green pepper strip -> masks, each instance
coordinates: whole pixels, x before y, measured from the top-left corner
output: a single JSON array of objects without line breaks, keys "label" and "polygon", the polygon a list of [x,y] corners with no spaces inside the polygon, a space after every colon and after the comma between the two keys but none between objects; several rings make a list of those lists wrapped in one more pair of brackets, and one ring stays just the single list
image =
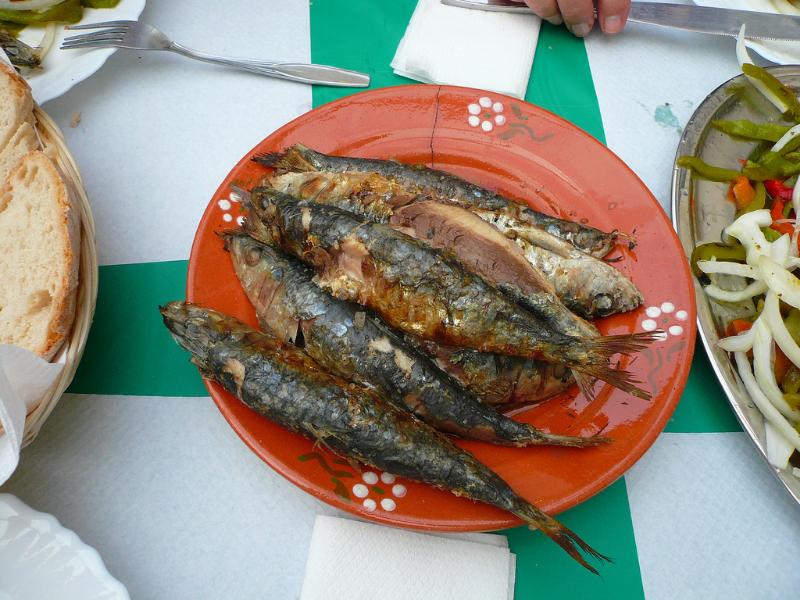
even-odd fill
[{"label": "green pepper strip", "polygon": [[794,162],[779,154],[771,151],[765,154],[757,164],[749,160],[741,172],[752,181],[764,181],[774,179],[778,179],[783,180],[793,175],[800,174],[800,162]]},{"label": "green pepper strip", "polygon": [[765,237],[768,242],[773,242],[779,239],[782,235],[781,233],[769,227],[766,227],[761,229]]},{"label": "green pepper strip", "polygon": [[697,262],[703,260],[707,261],[715,259],[742,262],[746,262],[746,250],[741,244],[724,244],[716,242],[699,245],[693,250],[690,262],[693,271],[697,277],[704,275],[697,266]]},{"label": "green pepper strip", "polygon": [[782,388],[785,394],[797,394],[800,389],[800,370],[792,364],[786,373],[782,382]]},{"label": "green pepper strip", "polygon": [[712,126],[722,132],[736,137],[754,140],[764,140],[773,142],[777,142],[790,128],[790,126],[773,123],[757,123],[747,120],[716,120],[712,122]]},{"label": "green pepper strip", "polygon": [[784,393],[784,398],[789,405],[793,408],[796,409],[800,407],[800,394],[796,393]]},{"label": "green pepper strip", "polygon": [[744,214],[765,208],[766,204],[766,189],[764,183],[759,181],[755,185],[755,194],[753,199],[739,214]]},{"label": "green pepper strip", "polygon": [[51,22],[70,23],[76,23],[80,21],[83,15],[83,10],[80,0],[65,0],[65,1],[50,8],[42,11],[24,10],[19,11],[4,9],[0,9],[0,21],[6,21],[22,25],[34,25],[43,24]]},{"label": "green pepper strip", "polygon": [[119,4],[120,0],[81,0],[82,7],[91,8],[96,8],[100,9],[105,8],[114,8]]},{"label": "green pepper strip", "polygon": [[697,176],[704,179],[721,182],[727,182],[738,178],[742,173],[731,169],[727,169],[709,165],[697,157],[689,156],[681,156],[676,163],[680,166],[689,169]]},{"label": "green pepper strip", "polygon": [[773,93],[785,103],[788,107],[788,113],[794,121],[800,122],[800,102],[794,92],[782,83],[775,77],[763,68],[752,64],[745,63],[741,66],[744,74],[760,81]]}]

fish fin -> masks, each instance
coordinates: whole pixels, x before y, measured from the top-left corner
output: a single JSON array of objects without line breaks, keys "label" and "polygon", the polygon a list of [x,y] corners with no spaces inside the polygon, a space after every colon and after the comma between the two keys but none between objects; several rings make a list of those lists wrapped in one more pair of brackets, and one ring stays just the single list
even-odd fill
[{"label": "fish fin", "polygon": [[608,365],[588,365],[584,365],[573,367],[580,370],[584,374],[599,379],[623,391],[641,399],[651,400],[652,394],[636,386],[642,382],[634,379],[631,373],[627,371],[615,369]]},{"label": "fish fin", "polygon": [[529,441],[528,445],[545,445],[582,448],[595,446],[610,443],[611,439],[607,437],[598,435],[586,436],[569,436],[550,433],[539,430],[531,426],[532,439],[536,442]]},{"label": "fish fin", "polygon": [[591,401],[595,399],[594,385],[596,381],[593,377],[573,370],[573,375],[578,386],[585,398],[589,401]]},{"label": "fish fin", "polygon": [[287,149],[283,152],[272,152],[253,155],[252,160],[262,165],[276,169],[280,172],[303,172],[314,171],[317,169],[302,154],[304,147],[299,145],[295,145]]},{"label": "fish fin", "polygon": [[539,529],[565,551],[577,562],[595,575],[599,575],[598,571],[591,565],[587,561],[581,553],[582,551],[587,557],[604,562],[614,562],[610,558],[595,550],[575,533],[552,517],[546,514],[531,504],[526,503],[513,513],[525,521],[531,529]]},{"label": "fish fin", "polygon": [[588,350],[601,356],[609,357],[615,354],[621,354],[626,355],[634,353],[644,349],[650,344],[661,339],[664,332],[660,330],[649,332],[643,332],[632,334],[605,336],[590,339],[585,342]]}]

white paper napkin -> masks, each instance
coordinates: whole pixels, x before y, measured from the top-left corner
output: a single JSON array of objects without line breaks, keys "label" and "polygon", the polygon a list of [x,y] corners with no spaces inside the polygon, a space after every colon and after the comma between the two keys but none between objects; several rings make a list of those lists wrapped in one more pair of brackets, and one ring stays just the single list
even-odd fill
[{"label": "white paper napkin", "polygon": [[466,86],[489,90],[523,98],[528,84],[541,22],[537,16],[482,11],[442,5],[439,0],[419,0],[416,8],[391,64],[397,74],[423,82]]},{"label": "white paper napkin", "polygon": [[0,486],[14,473],[19,461],[19,454],[23,438],[26,415],[37,406],[63,368],[63,363],[49,363],[30,351],[12,345],[0,345],[0,425],[4,428],[0,432]]},{"label": "white paper napkin", "polygon": [[301,600],[449,600],[512,600],[514,590],[515,556],[508,551],[506,537],[488,534],[444,535],[429,535],[346,519],[317,515],[312,535]]}]

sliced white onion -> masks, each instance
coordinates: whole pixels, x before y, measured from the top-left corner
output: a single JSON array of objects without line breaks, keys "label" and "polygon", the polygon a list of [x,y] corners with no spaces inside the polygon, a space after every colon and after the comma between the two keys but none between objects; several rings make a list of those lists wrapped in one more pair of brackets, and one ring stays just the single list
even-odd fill
[{"label": "sliced white onion", "polygon": [[751,398],[766,420],[796,449],[800,452],[800,435],[794,428],[777,410],[769,401],[759,387],[752,373],[748,359],[745,353],[741,352],[736,352],[734,356],[736,361],[739,374]]},{"label": "sliced white onion", "polygon": [[724,350],[728,352],[746,352],[751,350],[753,346],[754,332],[752,328],[736,335],[724,338],[718,341],[717,345]]},{"label": "sliced white onion", "polygon": [[791,238],[788,234],[784,234],[770,245],[770,257],[780,265],[785,265],[789,260],[791,255],[790,251],[791,245]]},{"label": "sliced white onion", "polygon": [[40,61],[43,61],[52,48],[54,44],[56,33],[56,24],[51,22],[46,25],[44,38],[40,44],[39,57]]},{"label": "sliced white onion", "polygon": [[795,125],[786,132],[774,145],[770,151],[778,152],[784,148],[789,142],[800,134],[800,125]]},{"label": "sliced white onion", "polygon": [[[754,87],[778,109],[781,113],[785,113],[790,108],[782,100],[766,87],[766,85],[760,80],[747,76],[747,78]],[[740,68],[745,64],[753,64],[745,45],[745,25],[743,24],[737,37],[736,52]]]},{"label": "sliced white onion", "polygon": [[0,0],[0,9],[21,11],[26,10],[41,10],[49,8],[62,2],[65,0]]},{"label": "sliced white onion", "polygon": [[761,256],[758,260],[758,266],[763,280],[770,289],[775,292],[780,300],[796,308],[800,308],[800,280],[789,271],[767,256]]},{"label": "sliced white onion", "polygon": [[788,467],[788,462],[795,449],[768,421],[765,421],[766,450],[768,462],[773,466],[779,469],[784,469]]},{"label": "sliced white onion", "polygon": [[795,341],[786,327],[780,313],[778,297],[776,293],[770,291],[766,296],[762,316],[772,336],[777,344],[790,361],[800,369],[800,348]]},{"label": "sliced white onion", "polygon": [[767,284],[762,281],[754,281],[743,289],[734,291],[730,290],[725,290],[715,285],[709,285],[704,288],[706,294],[715,299],[726,302],[741,302],[766,292],[767,290]]},{"label": "sliced white onion", "polygon": [[766,239],[760,228],[767,227],[772,224],[772,218],[769,210],[762,209],[743,214],[724,230],[725,235],[736,238],[745,248],[747,252],[747,262],[754,265],[758,257],[765,254],[770,255],[771,244]]},{"label": "sliced white onion", "polygon": [[752,329],[754,330],[753,358],[754,374],[759,387],[775,408],[786,418],[793,422],[800,422],[800,412],[792,408],[786,401],[775,379],[772,356],[773,348],[773,339],[763,319],[759,318],[754,324]]},{"label": "sliced white onion", "polygon": [[736,275],[753,279],[760,279],[760,274],[753,266],[727,261],[705,260],[699,260],[696,264],[699,269],[705,273],[718,273],[732,275]]}]

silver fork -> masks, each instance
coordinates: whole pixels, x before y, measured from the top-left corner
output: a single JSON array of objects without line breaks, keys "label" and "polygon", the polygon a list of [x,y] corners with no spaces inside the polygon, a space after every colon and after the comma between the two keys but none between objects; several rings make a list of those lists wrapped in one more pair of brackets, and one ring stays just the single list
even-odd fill
[{"label": "silver fork", "polygon": [[368,74],[322,65],[295,63],[272,62],[215,56],[210,54],[193,50],[172,41],[164,34],[153,26],[135,21],[121,20],[68,26],[69,30],[102,29],[96,32],[68,37],[62,43],[61,49],[108,48],[119,48],[143,50],[169,51],[204,62],[222,65],[262,75],[303,83],[342,87],[367,87],[371,82]]}]

